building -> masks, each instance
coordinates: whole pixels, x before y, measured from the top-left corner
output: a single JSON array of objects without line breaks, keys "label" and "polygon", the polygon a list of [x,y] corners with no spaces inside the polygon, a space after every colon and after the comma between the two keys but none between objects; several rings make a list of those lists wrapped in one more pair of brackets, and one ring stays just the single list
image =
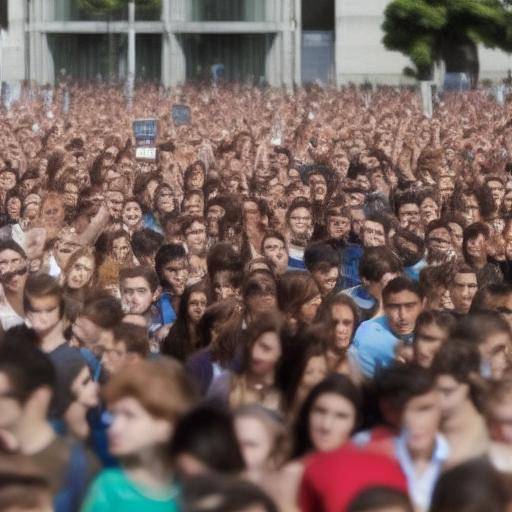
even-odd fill
[{"label": "building", "polygon": [[[401,70],[410,63],[402,54],[387,51],[381,44],[382,33],[380,29],[387,0],[163,0],[159,10],[137,9],[135,25],[136,41],[136,73],[138,77],[159,81],[167,85],[176,85],[189,80],[210,79],[213,65],[221,65],[225,78],[288,87],[312,81],[331,82],[339,85],[366,82],[392,84],[408,83]],[[7,7],[6,20],[0,36],[0,64],[2,80],[11,81],[27,78],[42,83],[53,83],[61,70],[76,78],[89,79],[99,76],[124,79],[127,73],[128,33],[127,9],[111,14],[108,20],[78,10],[76,0],[0,0]],[[480,48],[481,78],[502,79],[512,67],[512,58],[501,52]]]}]

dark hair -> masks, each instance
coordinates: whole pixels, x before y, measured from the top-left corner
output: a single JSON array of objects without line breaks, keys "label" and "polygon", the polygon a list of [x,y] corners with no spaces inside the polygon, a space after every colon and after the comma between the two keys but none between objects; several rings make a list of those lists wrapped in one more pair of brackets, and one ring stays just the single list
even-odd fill
[{"label": "dark hair", "polygon": [[424,297],[429,298],[433,297],[442,287],[447,288],[449,285],[451,279],[451,275],[453,271],[453,266],[450,264],[441,264],[443,265],[429,266],[422,268],[419,275],[419,285]]},{"label": "dark hair", "polygon": [[415,191],[408,190],[396,195],[394,199],[395,213],[398,216],[400,208],[406,204],[416,204],[419,208],[420,202],[418,195]]},{"label": "dark hair", "polygon": [[376,486],[366,488],[359,493],[350,503],[345,512],[377,512],[389,507],[397,508],[401,508],[401,512],[415,512],[407,494],[391,487]]},{"label": "dark hair", "polygon": [[143,358],[147,357],[149,353],[149,341],[146,328],[128,323],[122,322],[120,324],[116,325],[113,331],[113,337],[116,343],[122,342],[125,345],[127,353],[134,353],[139,355]]},{"label": "dark hair", "polygon": [[433,231],[439,229],[445,229],[451,236],[451,230],[448,223],[445,219],[434,219],[428,224],[425,230],[425,240],[428,240],[428,235]]},{"label": "dark hair", "polygon": [[351,309],[354,317],[354,327],[352,335],[354,335],[361,321],[361,313],[357,305],[351,297],[343,293],[331,295],[324,299],[317,312],[315,320],[318,322],[334,327],[334,321],[332,315],[332,307],[336,305],[342,305]]},{"label": "dark hair", "polygon": [[33,344],[19,340],[10,341],[7,337],[6,340],[0,347],[0,372],[7,376],[9,381],[10,393],[17,400],[21,403],[25,403],[34,391],[43,387],[47,387],[53,391],[56,383],[56,374],[54,366],[49,357],[42,352]]},{"label": "dark hair", "polygon": [[6,250],[11,250],[18,253],[19,254],[25,259],[27,259],[27,256],[25,252],[19,244],[17,243],[12,239],[7,239],[3,240],[0,240],[0,253]]},{"label": "dark hair", "polygon": [[425,310],[419,315],[416,321],[415,328],[416,336],[420,328],[426,325],[434,324],[446,331],[449,336],[454,329],[457,323],[453,315],[448,312],[444,311]]},{"label": "dark hair", "polygon": [[286,219],[287,223],[289,222],[291,214],[293,211],[299,208],[304,208],[309,210],[312,216],[313,213],[311,204],[307,199],[300,197],[297,198],[295,198],[289,206],[286,213]]},{"label": "dark hair", "polygon": [[236,289],[241,287],[243,276],[243,265],[238,254],[233,247],[231,243],[227,242],[218,242],[209,249],[207,256],[207,266],[209,278],[213,281],[214,276],[219,272],[224,271],[230,271],[232,284]]},{"label": "dark hair", "polygon": [[347,376],[340,374],[332,374],[318,384],[313,388],[304,402],[299,412],[294,428],[294,445],[292,458],[297,458],[302,456],[309,452],[313,447],[312,441],[310,437],[310,415],[315,403],[320,396],[326,394],[336,394],[351,402],[355,410],[356,419],[353,431],[357,427],[360,420],[362,401],[360,391]]},{"label": "dark hair", "polygon": [[430,371],[414,363],[396,363],[379,371],[375,379],[375,392],[380,402],[384,401],[390,405],[395,411],[402,412],[409,401],[414,398],[425,394],[431,391],[435,385],[434,377]]},{"label": "dark hair", "polygon": [[229,413],[219,408],[208,405],[203,405],[191,410],[178,421],[169,449],[170,456],[174,459],[183,454],[189,454],[196,458],[211,471],[223,474],[231,474],[241,472],[245,466],[234,429],[232,417]]},{"label": "dark hair", "polygon": [[144,228],[132,234],[131,244],[134,255],[139,259],[145,256],[153,256],[164,241],[164,237],[160,234],[148,228]]},{"label": "dark hair", "polygon": [[84,302],[84,306],[79,315],[87,318],[102,329],[112,329],[119,323],[122,321],[124,315],[121,304],[117,299],[106,293],[97,293],[92,297]]},{"label": "dark hair", "polygon": [[361,277],[366,279],[371,282],[379,282],[386,273],[400,273],[404,270],[402,264],[399,258],[388,248],[384,246],[372,247],[365,248],[359,264],[359,272]]},{"label": "dark hair", "polygon": [[507,283],[491,283],[478,290],[473,299],[471,306],[470,313],[474,313],[480,311],[493,310],[493,307],[487,302],[494,297],[504,298],[511,294],[512,294],[512,286]]},{"label": "dark hair", "polygon": [[485,224],[480,222],[475,222],[464,229],[463,234],[463,238],[462,251],[464,258],[467,263],[471,264],[471,258],[467,251],[467,245],[468,241],[475,238],[479,235],[483,235],[486,240],[488,240],[490,236],[490,231],[489,227]]},{"label": "dark hair", "polygon": [[385,305],[390,296],[404,291],[408,291],[417,295],[420,300],[423,299],[423,294],[418,283],[410,279],[405,277],[399,276],[389,282],[383,290],[382,295],[382,300],[384,305]]},{"label": "dark hair", "polygon": [[434,489],[431,503],[430,512],[505,512],[509,503],[509,497],[506,487],[499,474],[487,459],[478,458],[458,465],[444,472],[440,477]]},{"label": "dark hair", "polygon": [[121,269],[119,273],[119,282],[122,288],[122,282],[128,279],[133,279],[139,277],[143,278],[147,283],[152,293],[156,291],[159,285],[159,280],[157,275],[153,269],[149,267],[145,266],[139,266],[135,267],[126,267]]},{"label": "dark hair", "polygon": [[462,339],[454,337],[445,342],[441,347],[434,358],[431,369],[432,373],[436,376],[445,375],[450,375],[460,383],[473,384],[475,376],[479,375],[480,367],[480,355],[477,348],[473,345]]},{"label": "dark hair", "polygon": [[476,270],[467,264],[463,262],[458,263],[460,264],[455,265],[451,272],[449,276],[449,285],[453,284],[455,278],[457,274],[475,274],[476,276]]},{"label": "dark hair", "polygon": [[473,314],[464,316],[459,322],[452,334],[455,338],[463,339],[477,346],[483,344],[489,336],[498,333],[505,333],[512,337],[511,330],[508,323],[499,313],[491,311],[480,311]]},{"label": "dark hair", "polygon": [[297,315],[302,305],[312,299],[320,293],[317,285],[310,274],[305,271],[296,270],[289,271],[282,275],[278,283],[278,294],[277,294],[279,309],[285,313],[290,313],[295,316]]},{"label": "dark hair", "polygon": [[184,246],[180,244],[171,243],[160,246],[156,254],[155,259],[155,269],[161,281],[163,280],[163,267],[167,265],[169,262],[174,261],[180,259],[187,259],[187,253]]},{"label": "dark hair", "polygon": [[47,274],[34,274],[28,276],[24,289],[23,296],[23,306],[25,311],[30,311],[31,309],[30,298],[39,298],[51,296],[59,300],[59,314],[62,318],[64,311],[64,304],[65,306],[63,291],[57,280]]},{"label": "dark hair", "polygon": [[321,242],[310,244],[304,251],[304,262],[306,267],[309,272],[313,272],[317,270],[323,271],[327,271],[333,267],[338,268],[340,264],[340,257],[338,252],[331,245]]}]

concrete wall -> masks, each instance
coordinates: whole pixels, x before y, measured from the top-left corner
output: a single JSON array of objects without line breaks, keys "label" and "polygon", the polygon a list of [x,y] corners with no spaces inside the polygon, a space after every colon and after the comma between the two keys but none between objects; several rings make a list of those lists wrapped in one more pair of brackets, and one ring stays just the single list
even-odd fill
[{"label": "concrete wall", "polygon": [[25,54],[25,2],[18,0],[8,0],[8,4],[9,24],[8,31],[2,31],[0,38],[1,43],[0,62],[0,72],[1,80],[9,82],[21,80],[26,77]]}]

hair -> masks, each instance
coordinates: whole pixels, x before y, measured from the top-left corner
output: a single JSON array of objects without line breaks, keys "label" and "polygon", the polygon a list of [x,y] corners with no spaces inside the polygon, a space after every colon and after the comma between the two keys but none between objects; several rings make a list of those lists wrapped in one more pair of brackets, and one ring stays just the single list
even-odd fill
[{"label": "hair", "polygon": [[33,392],[41,388],[46,387],[53,391],[55,387],[56,379],[56,372],[53,364],[47,355],[42,352],[33,344],[22,339],[10,339],[8,330],[6,337],[6,341],[0,345],[0,374],[7,376],[12,393],[16,400],[23,404],[29,399]]},{"label": "hair", "polygon": [[345,512],[378,512],[385,509],[393,507],[399,508],[401,512],[414,512],[414,509],[407,494],[394,488],[381,486],[369,487],[361,491],[350,503]]},{"label": "hair", "polygon": [[169,185],[166,183],[160,183],[156,188],[155,190],[153,202],[153,211],[156,212],[158,211],[157,206],[159,197],[164,190],[169,190],[172,194],[173,192],[173,204],[175,207],[175,201],[174,197],[173,188]]},{"label": "hair", "polygon": [[187,253],[184,246],[180,244],[171,243],[160,246],[156,254],[155,259],[155,268],[156,272],[160,278],[161,283],[163,280],[163,268],[169,263],[176,260],[181,259],[188,259]]},{"label": "hair", "polygon": [[109,407],[110,406],[125,397],[131,397],[138,401],[141,405],[152,417],[165,419],[173,423],[184,414],[195,404],[197,397],[196,390],[193,384],[188,378],[182,365],[178,362],[169,358],[162,357],[157,360],[142,360],[133,365],[123,368],[108,381],[103,390],[103,397]]},{"label": "hair", "polygon": [[512,285],[505,283],[491,283],[478,290],[473,299],[471,306],[470,313],[488,310],[493,310],[493,306],[488,302],[497,297],[504,298],[512,294]]},{"label": "hair", "polygon": [[186,215],[181,218],[180,223],[180,227],[179,232],[182,237],[186,237],[186,232],[194,222],[197,222],[203,224],[204,226],[206,222],[204,218],[205,217],[203,217],[199,215]]},{"label": "hair", "polygon": [[456,326],[457,322],[453,315],[446,311],[442,311],[424,310],[418,317],[416,321],[415,330],[416,335],[420,328],[426,325],[434,324],[446,331],[449,336]]},{"label": "hair", "polygon": [[273,231],[266,231],[262,239],[261,248],[260,248],[262,253],[265,241],[270,238],[274,238],[279,240],[284,243],[285,248],[287,247],[287,243],[285,238],[283,234],[278,231],[273,230]]},{"label": "hair", "polygon": [[338,268],[340,264],[340,257],[338,252],[331,245],[321,242],[310,244],[304,251],[304,262],[306,267],[309,272],[313,272],[317,270],[322,271],[327,271],[333,267]]},{"label": "hair", "polygon": [[362,319],[360,311],[357,305],[351,297],[343,293],[338,293],[340,294],[331,295],[323,301],[318,310],[315,320],[325,325],[334,326],[334,321],[332,315],[332,307],[338,305],[342,305],[351,309],[354,319],[354,327],[352,335],[355,333]]},{"label": "hair", "polygon": [[434,219],[428,224],[425,230],[425,240],[429,239],[428,238],[428,235],[433,231],[439,229],[445,229],[451,236],[451,230],[449,226],[448,221],[444,219]]},{"label": "hair", "polygon": [[308,272],[297,270],[289,271],[282,275],[278,283],[277,296],[279,308],[284,313],[288,313],[294,316],[297,316],[301,307],[320,293],[317,284]]},{"label": "hair", "polygon": [[233,287],[240,288],[242,283],[243,275],[243,265],[238,254],[233,247],[231,243],[227,242],[218,242],[209,249],[207,256],[207,265],[209,278],[213,281],[214,276],[219,272],[224,271],[229,271]]},{"label": "hair", "polygon": [[237,474],[245,469],[245,465],[235,432],[231,415],[226,411],[210,405],[202,405],[190,411],[181,418],[176,427],[169,449],[169,454],[173,460],[183,454],[191,455],[207,467],[209,471],[222,474]]},{"label": "hair", "polygon": [[122,287],[123,281],[128,279],[132,279],[140,277],[144,279],[147,283],[152,293],[154,293],[158,288],[159,284],[159,280],[157,275],[153,268],[144,266],[139,266],[135,267],[126,267],[121,269],[119,275],[119,281]]},{"label": "hair", "polygon": [[[90,247],[84,247],[79,249],[71,254],[66,265],[64,269],[64,274],[67,276],[73,267],[73,266],[81,257],[86,257],[92,260],[94,268],[96,268],[96,260],[95,256],[94,249]],[[91,288],[94,280],[94,270],[91,278],[86,286],[87,288]]]},{"label": "hair", "polygon": [[144,228],[132,234],[131,244],[133,252],[136,258],[140,259],[145,256],[153,256],[162,244],[164,240],[162,235],[148,228]]},{"label": "hair", "polygon": [[430,512],[505,512],[509,503],[509,493],[500,476],[489,461],[478,458],[458,465],[444,472],[437,482],[433,492],[431,503]]},{"label": "hair", "polygon": [[347,376],[340,374],[332,374],[314,387],[311,391],[301,407],[294,426],[294,444],[292,458],[297,458],[306,454],[313,449],[313,445],[310,435],[310,418],[311,412],[315,404],[319,397],[325,394],[335,394],[349,401],[353,406],[355,411],[356,419],[353,429],[353,432],[359,424],[362,405],[362,397],[360,391]]},{"label": "hair", "polygon": [[480,235],[483,235],[486,240],[488,240],[490,236],[490,231],[489,227],[485,224],[480,222],[475,222],[464,229],[463,234],[463,238],[462,251],[464,258],[466,262],[470,263],[471,259],[467,251],[467,245],[468,241],[475,238]]},{"label": "hair", "polygon": [[506,333],[512,338],[511,330],[508,323],[499,313],[491,311],[480,311],[462,318],[452,333],[453,337],[465,340],[472,344],[478,346],[482,344],[491,336],[498,333]]},{"label": "hair", "polygon": [[245,301],[246,299],[253,295],[264,294],[270,294],[277,297],[277,287],[274,275],[269,270],[261,269],[257,269],[250,273],[246,278],[243,284],[242,295]]},{"label": "hair", "polygon": [[403,266],[399,258],[388,248],[384,246],[379,247],[373,247],[365,248],[359,264],[359,272],[361,277],[366,279],[371,282],[379,282],[386,273],[401,273],[403,270]]},{"label": "hair", "polygon": [[417,193],[413,191],[408,190],[396,195],[394,199],[395,214],[398,216],[400,208],[406,204],[416,204],[419,208],[420,204],[420,200]]},{"label": "hair", "polygon": [[113,328],[122,321],[124,315],[121,304],[119,300],[104,292],[102,293],[97,293],[92,297],[85,301],[84,306],[79,316],[85,317],[98,326],[103,329],[111,329]]},{"label": "hair", "polygon": [[386,304],[391,295],[392,295],[406,291],[413,293],[421,300],[423,299],[423,294],[418,283],[410,279],[405,277],[399,276],[388,283],[383,290],[382,295],[382,300],[384,305]]},{"label": "hair", "polygon": [[385,401],[396,411],[402,412],[410,400],[414,398],[425,394],[434,389],[435,383],[432,372],[414,363],[396,363],[391,366],[383,369],[378,373],[374,382],[376,395],[381,402]]},{"label": "hair", "polygon": [[190,286],[186,287],[180,301],[177,317],[162,344],[161,349],[162,354],[174,357],[180,361],[185,362],[190,355],[201,347],[194,344],[194,341],[201,344],[202,338],[198,329],[198,340],[192,340],[191,337],[188,312],[189,301],[193,293],[202,293],[206,296],[207,304],[211,302],[211,295],[209,287],[205,281],[201,281]]},{"label": "hair", "polygon": [[25,311],[31,311],[30,298],[55,297],[59,302],[59,314],[61,318],[64,313],[64,308],[65,304],[63,291],[57,280],[47,274],[34,274],[28,276],[24,289],[23,296],[23,306]]},{"label": "hair", "polygon": [[451,274],[453,271],[453,265],[449,264],[441,264],[443,265],[428,266],[421,269],[419,276],[419,286],[424,297],[428,298],[432,298],[440,289],[448,287],[451,279]]},{"label": "hair", "polygon": [[309,210],[311,214],[313,213],[311,204],[307,199],[299,197],[299,198],[294,199],[290,205],[289,206],[286,213],[286,222],[289,223],[290,218],[293,211],[299,208],[305,208]]},{"label": "hair", "polygon": [[146,329],[129,323],[122,322],[116,326],[113,331],[113,337],[116,343],[122,342],[125,345],[127,353],[132,353],[140,355],[144,360],[149,354],[149,341]]},{"label": "hair", "polygon": [[449,285],[453,285],[456,275],[461,274],[475,274],[476,276],[476,270],[464,262],[460,262],[459,264],[455,265],[452,271],[449,276]]},{"label": "hair", "polygon": [[27,256],[25,252],[20,245],[13,240],[11,239],[0,240],[0,253],[6,250],[11,250],[21,255],[23,259],[27,259]]}]

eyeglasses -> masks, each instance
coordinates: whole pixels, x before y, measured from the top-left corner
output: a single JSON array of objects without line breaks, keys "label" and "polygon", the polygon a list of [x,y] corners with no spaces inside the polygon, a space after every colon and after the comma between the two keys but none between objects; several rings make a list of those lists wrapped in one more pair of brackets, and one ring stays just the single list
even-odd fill
[{"label": "eyeglasses", "polygon": [[188,229],[185,233],[186,236],[191,236],[189,235],[196,236],[204,235],[206,232],[206,230],[204,229],[198,229],[196,230],[188,231]]}]

